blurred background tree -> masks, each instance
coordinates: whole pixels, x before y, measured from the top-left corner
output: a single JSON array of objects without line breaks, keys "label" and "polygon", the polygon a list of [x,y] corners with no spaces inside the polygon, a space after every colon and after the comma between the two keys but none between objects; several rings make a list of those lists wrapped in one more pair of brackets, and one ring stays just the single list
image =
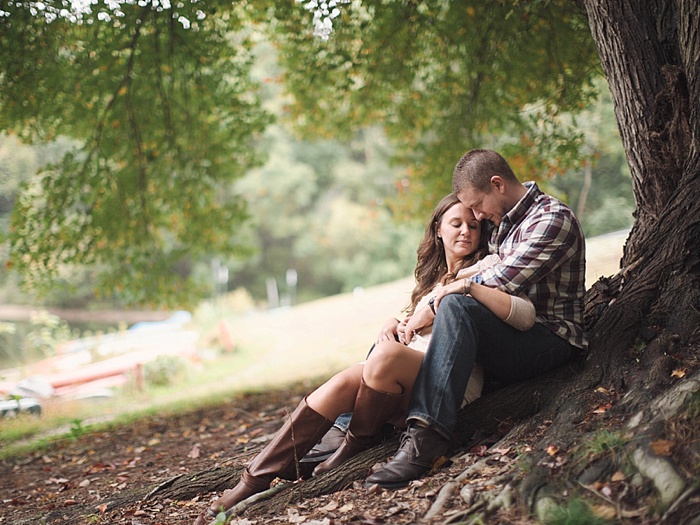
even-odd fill
[{"label": "blurred background tree", "polygon": [[601,78],[596,81],[600,93],[599,97],[582,112],[577,119],[584,138],[581,149],[582,165],[576,169],[568,169],[560,176],[553,177],[547,184],[548,189],[570,205],[581,222],[588,237],[630,228],[633,222],[633,215],[635,204],[629,168],[619,136],[613,110],[611,97],[604,80]]},{"label": "blurred background tree", "polygon": [[260,106],[254,85],[249,81],[252,43],[237,7],[221,2],[170,4],[94,2],[83,13],[70,13],[60,1],[39,4],[9,3],[0,19],[0,49],[4,58],[0,84],[0,116],[4,129],[28,142],[50,142],[61,136],[76,142],[59,160],[26,177],[16,197],[9,235],[10,251],[6,268],[20,270],[26,289],[43,294],[61,282],[69,283],[75,269],[90,267],[94,290],[99,296],[116,296],[125,303],[179,305],[201,295],[200,284],[190,278],[192,262],[208,253],[235,253],[243,249],[235,235],[229,235],[232,226],[245,220],[245,199],[228,191],[230,182],[261,161],[253,144],[271,118]]},{"label": "blurred background tree", "polygon": [[395,160],[407,168],[402,211],[409,215],[422,213],[451,189],[451,172],[463,153],[475,147],[490,147],[503,153],[521,176],[540,180],[581,164],[582,133],[575,117],[594,100],[600,88],[593,82],[600,74],[598,56],[583,12],[567,1],[510,2],[511,1],[395,1],[378,4],[355,2],[341,9],[332,37],[326,42],[298,29],[310,15],[292,4],[277,9],[282,36],[281,59],[286,72],[285,84],[294,96],[288,120],[305,136],[347,136],[359,126],[380,123],[396,148]]}]

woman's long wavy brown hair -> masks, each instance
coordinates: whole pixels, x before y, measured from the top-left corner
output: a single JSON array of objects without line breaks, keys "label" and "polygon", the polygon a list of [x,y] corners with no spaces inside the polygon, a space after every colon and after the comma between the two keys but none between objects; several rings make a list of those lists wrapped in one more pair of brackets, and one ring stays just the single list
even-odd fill
[{"label": "woman's long wavy brown hair", "polygon": [[[438,230],[443,216],[451,207],[460,202],[455,194],[449,194],[440,201],[433,212],[431,219],[427,226],[423,237],[417,250],[417,264],[414,272],[416,285],[411,295],[411,304],[405,309],[408,315],[412,314],[421,298],[432,290],[436,283],[444,284],[454,280],[455,274],[448,271],[443,241],[438,236]],[[491,229],[490,223],[481,220],[481,235],[479,244],[476,250],[463,259],[457,271],[470,266],[488,254],[488,239]]]}]

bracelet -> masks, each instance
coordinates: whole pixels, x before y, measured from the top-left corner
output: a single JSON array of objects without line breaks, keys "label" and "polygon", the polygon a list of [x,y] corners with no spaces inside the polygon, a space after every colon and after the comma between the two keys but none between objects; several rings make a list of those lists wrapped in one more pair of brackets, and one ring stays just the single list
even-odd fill
[{"label": "bracelet", "polygon": [[434,306],[435,302],[435,297],[433,297],[429,299],[428,304],[433,314],[436,315],[436,311]]},{"label": "bracelet", "polygon": [[471,282],[469,279],[465,278],[463,282],[463,290],[462,294],[464,295],[468,295],[470,291]]}]

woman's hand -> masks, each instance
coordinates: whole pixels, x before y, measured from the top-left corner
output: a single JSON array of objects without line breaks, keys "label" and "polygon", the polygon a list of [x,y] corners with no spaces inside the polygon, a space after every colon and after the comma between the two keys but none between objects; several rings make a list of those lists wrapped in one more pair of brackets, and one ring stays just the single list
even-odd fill
[{"label": "woman's hand", "polygon": [[381,329],[376,342],[377,344],[381,341],[396,341],[398,336],[398,330],[400,323],[398,319],[392,318],[385,323]]},{"label": "woman's hand", "polygon": [[440,300],[445,296],[451,294],[462,294],[464,290],[464,279],[460,279],[458,280],[440,287],[437,290],[435,298],[434,307],[437,312]]},{"label": "woman's hand", "polygon": [[405,345],[404,341],[406,336],[405,331],[406,330],[406,326],[410,318],[411,317],[407,317],[400,321],[397,327],[397,340]]},{"label": "woman's hand", "polygon": [[433,324],[434,319],[434,315],[429,306],[425,306],[417,310],[416,310],[412,316],[408,318],[404,326],[399,326],[399,341],[407,345],[412,339],[415,334],[420,332],[424,328]]}]

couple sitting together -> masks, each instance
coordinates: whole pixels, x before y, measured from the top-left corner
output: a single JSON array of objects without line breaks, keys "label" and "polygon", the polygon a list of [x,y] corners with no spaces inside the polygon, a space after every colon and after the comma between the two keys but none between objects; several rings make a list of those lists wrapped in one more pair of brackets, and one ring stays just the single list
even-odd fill
[{"label": "couple sitting together", "polygon": [[222,494],[194,524],[199,525],[256,493],[266,490],[275,478],[298,479],[300,470],[298,462],[331,430],[337,418],[353,413],[338,449],[313,469],[314,477],[328,471],[381,441],[381,428],[388,422],[404,429],[399,450],[388,463],[369,475],[365,482],[389,489],[401,487],[429,471],[437,458],[448,455],[459,408],[481,396],[484,375],[505,384],[529,379],[562,364],[587,345],[582,325],[585,267],[585,245],[580,225],[567,205],[540,191],[535,182],[520,183],[504,158],[494,151],[479,149],[465,153],[453,172],[453,193],[442,199],[435,209],[417,251],[416,282],[404,320],[390,319],[382,328],[375,345],[365,361],[340,372],[303,399],[272,440],[243,471],[238,485]]}]

